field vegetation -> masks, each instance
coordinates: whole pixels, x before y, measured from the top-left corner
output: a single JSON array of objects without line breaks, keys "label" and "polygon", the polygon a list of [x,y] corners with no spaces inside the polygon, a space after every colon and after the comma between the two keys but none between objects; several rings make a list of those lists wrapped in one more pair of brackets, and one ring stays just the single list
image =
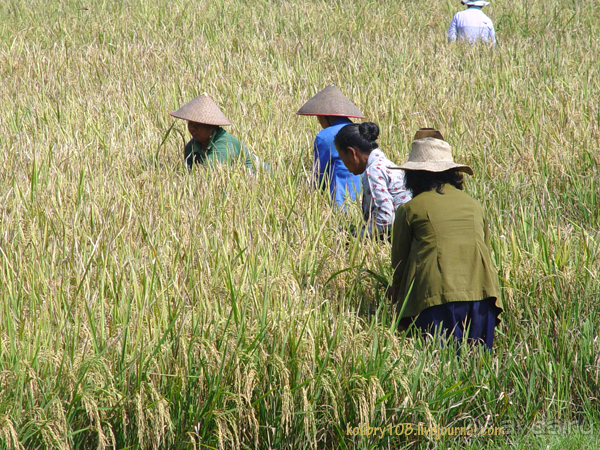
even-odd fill
[{"label": "field vegetation", "polygon": [[[496,0],[484,10],[496,23],[498,46],[446,45],[445,31],[453,14],[462,8],[458,1],[150,0],[4,0],[0,10],[0,449],[371,449],[598,448],[600,429],[600,186],[600,3],[551,0]],[[487,209],[505,309],[493,353],[464,350],[459,359],[452,350],[396,332],[394,312],[383,296],[390,275],[388,243],[356,241],[340,229],[362,221],[358,202],[345,216],[332,209],[326,197],[311,188],[312,139],[319,129],[316,119],[293,115],[306,99],[333,82],[382,130],[381,146],[393,162],[405,161],[414,131],[423,126],[438,127],[454,148],[456,159],[475,168],[466,188]],[[272,168],[252,176],[243,170],[218,167],[188,172],[182,163],[186,126],[167,114],[202,92],[210,94],[235,124],[230,130]],[[347,431],[364,423],[376,428],[404,423],[434,427],[507,427],[501,436],[354,436]]]}]

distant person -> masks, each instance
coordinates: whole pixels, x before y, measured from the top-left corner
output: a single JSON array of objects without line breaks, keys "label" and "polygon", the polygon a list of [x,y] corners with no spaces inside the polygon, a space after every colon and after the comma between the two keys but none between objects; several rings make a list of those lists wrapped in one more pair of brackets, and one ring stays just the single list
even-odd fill
[{"label": "distant person", "polygon": [[369,122],[357,124],[349,124],[340,129],[334,140],[336,148],[341,159],[349,171],[355,175],[361,175],[362,187],[362,210],[366,224],[360,234],[375,237],[389,237],[394,219],[395,212],[398,207],[410,200],[411,196],[404,186],[404,172],[399,170],[392,170],[388,168],[394,165],[378,147],[377,140],[379,136],[379,129],[376,123]]},{"label": "distant person", "polygon": [[492,20],[480,9],[489,4],[489,2],[480,0],[462,0],[461,3],[467,6],[466,10],[456,13],[453,18],[447,32],[447,38],[448,42],[459,40],[466,40],[472,44],[478,40],[494,44],[496,43],[494,27]]},{"label": "distant person", "polygon": [[495,328],[502,308],[497,274],[491,259],[488,228],[483,209],[478,202],[463,192],[463,172],[473,175],[471,167],[453,162],[451,146],[430,131],[420,132],[415,137],[407,162],[397,168],[404,170],[406,187],[412,194],[412,199],[397,210],[392,237],[392,253],[393,283],[387,294],[395,301],[402,318],[400,325],[405,327],[411,323],[424,332],[438,332],[459,342],[465,339],[492,348]]},{"label": "distant person", "polygon": [[187,126],[192,138],[184,148],[184,160],[190,169],[194,164],[233,163],[244,164],[247,168],[252,170],[254,166],[252,155],[245,146],[240,143],[238,139],[221,128],[232,124],[208,95],[204,93],[184,105],[176,111],[169,113],[174,117],[189,121]]},{"label": "distant person", "polygon": [[315,138],[313,150],[314,154],[314,170],[315,180],[320,189],[329,189],[332,201],[333,200],[342,208],[346,199],[355,200],[360,189],[361,183],[359,177],[350,173],[340,158],[334,144],[334,139],[339,130],[346,125],[352,123],[349,117],[364,118],[363,114],[344,96],[336,86],[329,85],[310,99],[297,111],[298,115],[315,115],[323,129]]}]

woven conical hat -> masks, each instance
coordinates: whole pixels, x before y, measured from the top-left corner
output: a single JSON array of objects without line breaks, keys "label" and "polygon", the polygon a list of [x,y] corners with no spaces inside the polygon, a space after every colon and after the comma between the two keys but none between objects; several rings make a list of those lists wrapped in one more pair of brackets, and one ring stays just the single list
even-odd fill
[{"label": "woven conical hat", "polygon": [[345,97],[337,87],[333,85],[329,85],[311,98],[298,110],[296,114],[301,115],[315,115],[365,118],[361,111]]},{"label": "woven conical hat", "polygon": [[185,104],[179,110],[169,113],[174,117],[194,122],[211,125],[224,126],[232,125],[212,99],[205,93]]}]

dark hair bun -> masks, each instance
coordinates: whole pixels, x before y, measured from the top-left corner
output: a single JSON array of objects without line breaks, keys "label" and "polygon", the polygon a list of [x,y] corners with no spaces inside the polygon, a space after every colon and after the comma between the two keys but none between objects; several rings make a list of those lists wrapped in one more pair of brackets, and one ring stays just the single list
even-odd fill
[{"label": "dark hair bun", "polygon": [[378,125],[372,122],[364,122],[359,124],[359,133],[362,138],[370,142],[374,142],[378,139],[379,135],[379,129]]},{"label": "dark hair bun", "polygon": [[339,130],[334,139],[334,143],[338,151],[346,151],[348,147],[353,147],[358,149],[362,152],[368,154],[374,149],[378,148],[378,144],[375,142],[379,135],[379,128],[377,124],[370,122],[365,122],[359,124],[353,123],[346,125]]}]

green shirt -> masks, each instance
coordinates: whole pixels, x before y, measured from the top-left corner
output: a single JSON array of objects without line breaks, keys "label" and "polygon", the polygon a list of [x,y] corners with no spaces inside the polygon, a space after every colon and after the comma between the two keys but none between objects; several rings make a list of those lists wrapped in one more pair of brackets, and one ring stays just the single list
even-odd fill
[{"label": "green shirt", "polygon": [[481,205],[465,193],[450,185],[443,185],[441,194],[433,190],[422,193],[397,209],[393,228],[392,249],[393,285],[399,312],[407,299],[401,317],[412,317],[429,307],[455,301],[475,301],[496,297],[496,306],[502,308],[497,273],[491,261],[488,230]]},{"label": "green shirt", "polygon": [[184,152],[184,159],[190,169],[194,163],[202,164],[223,163],[235,163],[238,161],[243,161],[246,167],[252,169],[253,165],[250,153],[246,147],[240,143],[238,139],[220,127],[217,127],[212,134],[206,150],[203,150],[199,144],[192,139],[186,144]]}]

